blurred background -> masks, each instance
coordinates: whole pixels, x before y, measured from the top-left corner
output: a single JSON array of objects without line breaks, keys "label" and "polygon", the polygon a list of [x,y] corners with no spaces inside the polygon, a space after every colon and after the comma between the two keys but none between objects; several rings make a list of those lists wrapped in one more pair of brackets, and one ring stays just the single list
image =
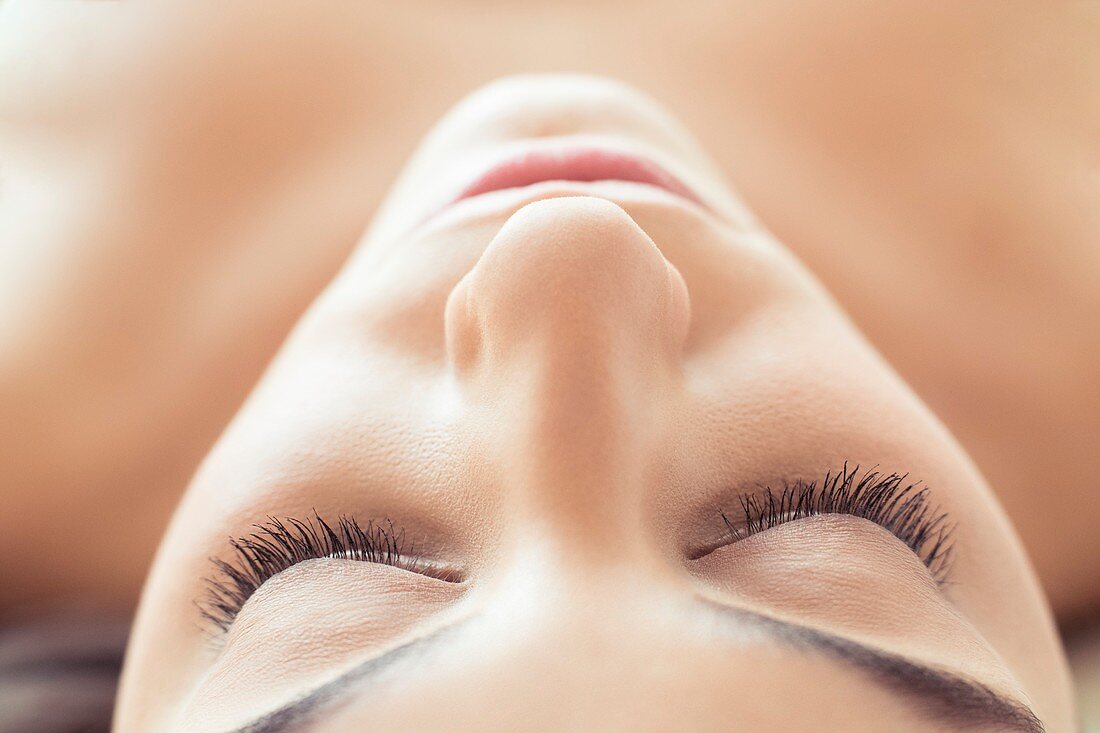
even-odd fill
[{"label": "blurred background", "polygon": [[384,193],[421,136],[457,99],[497,76],[533,71],[588,72],[624,80],[656,98],[694,133],[759,219],[814,270],[870,338],[968,449],[1006,506],[1036,565],[1070,649],[1086,718],[1100,727],[1100,445],[1100,4],[1093,2],[856,2],[852,0],[586,0],[430,0],[339,2],[220,3],[0,0],[0,589],[0,621],[12,627],[64,607],[115,620],[129,618],[154,548],[187,480],[295,321],[354,246]]}]

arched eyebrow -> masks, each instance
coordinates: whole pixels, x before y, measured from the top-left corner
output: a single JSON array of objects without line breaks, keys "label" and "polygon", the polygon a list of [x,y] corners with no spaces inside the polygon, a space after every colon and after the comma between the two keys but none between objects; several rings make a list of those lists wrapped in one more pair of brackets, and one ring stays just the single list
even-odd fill
[{"label": "arched eyebrow", "polygon": [[999,692],[971,677],[941,669],[828,632],[750,610],[727,606],[704,598],[705,604],[743,629],[746,625],[755,627],[793,649],[822,654],[864,674],[872,681],[904,699],[916,704],[924,715],[958,728],[991,728],[1019,733],[1044,733],[1045,727],[1031,708],[1013,696]]},{"label": "arched eyebrow", "polygon": [[443,627],[425,635],[415,638],[366,661],[290,703],[230,733],[287,733],[308,724],[316,713],[347,700],[348,693],[358,688],[360,684],[400,663],[412,660],[419,656],[427,656],[437,647],[446,643],[447,639],[458,634],[474,617],[470,616]]},{"label": "arched eyebrow", "polygon": [[[940,669],[833,634],[754,611],[728,606],[704,599],[703,603],[743,631],[747,625],[757,628],[785,646],[802,652],[822,654],[867,675],[869,679],[910,703],[915,703],[926,717],[957,728],[991,728],[1018,733],[1044,733],[1044,726],[1029,706],[1013,697],[995,690],[972,678]],[[364,682],[399,663],[414,662],[417,657],[426,656],[459,632],[473,617],[469,617],[412,640],[365,662],[298,699],[238,729],[231,733],[288,733],[308,724],[317,713],[348,701],[351,693]]]}]

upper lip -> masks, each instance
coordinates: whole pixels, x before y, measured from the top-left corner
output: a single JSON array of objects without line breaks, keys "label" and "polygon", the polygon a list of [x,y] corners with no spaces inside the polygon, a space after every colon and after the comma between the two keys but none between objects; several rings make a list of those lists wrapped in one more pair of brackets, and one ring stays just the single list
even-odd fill
[{"label": "upper lip", "polygon": [[459,190],[452,203],[496,190],[522,187],[546,181],[565,181],[586,182],[612,180],[644,184],[658,187],[702,206],[706,205],[695,192],[662,166],[646,156],[606,146],[576,144],[563,146],[533,146],[522,149],[489,165]]}]

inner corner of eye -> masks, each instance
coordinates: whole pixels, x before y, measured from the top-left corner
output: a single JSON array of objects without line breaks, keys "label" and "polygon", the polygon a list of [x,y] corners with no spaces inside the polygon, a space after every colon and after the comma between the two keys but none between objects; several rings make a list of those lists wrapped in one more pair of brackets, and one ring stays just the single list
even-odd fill
[{"label": "inner corner of eye", "polygon": [[685,553],[686,559],[690,562],[700,560],[723,548],[737,543],[747,538],[748,533],[735,533],[731,531],[687,546]]}]

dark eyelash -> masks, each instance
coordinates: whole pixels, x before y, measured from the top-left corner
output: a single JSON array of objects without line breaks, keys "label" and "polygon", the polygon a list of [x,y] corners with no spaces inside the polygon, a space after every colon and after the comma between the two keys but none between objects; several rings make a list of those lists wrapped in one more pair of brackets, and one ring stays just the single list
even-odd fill
[{"label": "dark eyelash", "polygon": [[262,584],[277,574],[305,560],[324,558],[336,558],[377,563],[395,566],[446,580],[454,580],[404,550],[404,532],[396,530],[388,520],[381,524],[371,522],[361,525],[352,517],[341,515],[333,526],[315,513],[304,521],[293,518],[277,519],[269,516],[265,522],[252,525],[255,531],[246,536],[230,540],[234,558],[230,560],[210,558],[216,572],[206,579],[206,593],[198,604],[202,617],[217,629],[223,631],[228,629],[245,603]]},{"label": "dark eyelash", "polygon": [[946,583],[952,559],[954,525],[950,523],[948,515],[932,503],[928,489],[917,482],[908,482],[908,475],[884,474],[871,469],[859,477],[859,465],[849,469],[846,463],[841,471],[828,473],[820,483],[797,481],[778,490],[766,486],[762,492],[742,496],[740,502],[744,521],[732,521],[724,511],[721,516],[735,541],[789,521],[825,514],[845,514],[860,517],[879,524],[911,548],[927,567],[938,583]]}]

